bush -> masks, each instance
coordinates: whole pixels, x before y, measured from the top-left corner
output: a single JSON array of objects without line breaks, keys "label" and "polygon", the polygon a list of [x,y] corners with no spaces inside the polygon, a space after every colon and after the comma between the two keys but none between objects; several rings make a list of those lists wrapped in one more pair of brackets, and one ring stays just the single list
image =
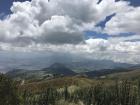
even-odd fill
[{"label": "bush", "polygon": [[19,105],[19,101],[17,93],[16,87],[13,81],[4,75],[2,74],[0,74],[0,105]]}]

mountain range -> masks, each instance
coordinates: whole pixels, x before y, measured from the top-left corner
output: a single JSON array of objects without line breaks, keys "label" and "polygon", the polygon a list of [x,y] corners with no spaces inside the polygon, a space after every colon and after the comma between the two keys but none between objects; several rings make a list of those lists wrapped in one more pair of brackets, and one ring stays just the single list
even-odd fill
[{"label": "mountain range", "polygon": [[[116,73],[127,72],[132,71],[136,69],[140,68],[140,66],[129,66],[131,65],[127,66],[125,65],[122,67],[116,66],[116,68],[110,69],[95,70],[91,71],[87,70],[87,69],[80,72],[76,72],[71,68],[67,67],[69,66],[61,63],[55,63],[50,66],[46,68],[44,68],[40,70],[29,70],[19,69],[15,69],[6,73],[7,76],[8,74],[8,76],[17,80],[25,79],[30,80],[43,80],[50,79],[58,77],[67,76],[83,76],[83,75],[91,78],[100,77],[102,76],[111,74]],[[89,65],[84,65],[85,67]],[[85,68],[80,68],[83,69]],[[72,67],[74,67],[73,65]]]},{"label": "mountain range", "polygon": [[6,73],[6,75],[7,75],[12,78],[17,79],[40,79],[53,78],[57,76],[71,76],[76,75],[76,73],[62,64],[58,63],[55,63],[50,66],[51,67],[40,69],[42,70],[29,70],[19,69],[15,69]]}]

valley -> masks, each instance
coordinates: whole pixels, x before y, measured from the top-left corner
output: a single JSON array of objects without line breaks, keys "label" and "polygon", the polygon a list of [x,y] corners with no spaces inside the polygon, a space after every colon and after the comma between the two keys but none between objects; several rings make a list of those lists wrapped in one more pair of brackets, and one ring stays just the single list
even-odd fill
[{"label": "valley", "polygon": [[81,72],[75,72],[65,65],[61,63],[55,63],[50,66],[46,68],[40,69],[42,70],[29,70],[17,69],[10,71],[5,74],[5,76],[12,80],[16,86],[17,94],[20,99],[19,98],[20,105],[116,105],[125,105],[129,103],[129,105],[138,105],[134,103],[139,103],[139,96],[140,86],[139,88],[140,80],[140,70],[138,65],[127,68],[106,69],[100,70]]}]

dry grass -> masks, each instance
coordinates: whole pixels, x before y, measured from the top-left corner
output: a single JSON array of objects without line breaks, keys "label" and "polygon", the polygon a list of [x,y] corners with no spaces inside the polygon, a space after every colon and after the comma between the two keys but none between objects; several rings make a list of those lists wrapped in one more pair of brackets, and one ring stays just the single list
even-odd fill
[{"label": "dry grass", "polygon": [[111,74],[106,77],[110,78],[114,78],[123,79],[128,79],[139,78],[140,76],[140,70],[138,70],[140,69],[136,70],[125,72],[117,73]]},{"label": "dry grass", "polygon": [[87,78],[71,77],[61,77],[63,78],[58,78],[46,81],[38,82],[27,83],[21,86],[19,86],[19,89],[22,90],[26,89],[27,90],[33,93],[40,92],[45,90],[49,87],[51,87],[56,88],[61,90],[62,89],[66,86],[70,87],[68,88],[70,92],[72,92],[80,87],[81,88],[93,86],[95,86],[95,85],[100,83],[108,85],[112,84],[114,82],[111,80],[96,80]]},{"label": "dry grass", "polygon": [[84,105],[83,102],[79,101],[78,103],[69,102],[62,100],[59,101],[59,103],[58,101],[56,105]]}]

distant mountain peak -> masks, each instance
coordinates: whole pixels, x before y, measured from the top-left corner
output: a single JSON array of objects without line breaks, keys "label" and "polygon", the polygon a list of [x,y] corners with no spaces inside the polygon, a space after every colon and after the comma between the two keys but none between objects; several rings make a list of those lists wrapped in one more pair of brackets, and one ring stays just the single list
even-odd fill
[{"label": "distant mountain peak", "polygon": [[59,74],[68,75],[75,75],[75,72],[70,69],[63,64],[61,63],[56,63],[52,64],[50,67],[42,69],[51,73]]}]

